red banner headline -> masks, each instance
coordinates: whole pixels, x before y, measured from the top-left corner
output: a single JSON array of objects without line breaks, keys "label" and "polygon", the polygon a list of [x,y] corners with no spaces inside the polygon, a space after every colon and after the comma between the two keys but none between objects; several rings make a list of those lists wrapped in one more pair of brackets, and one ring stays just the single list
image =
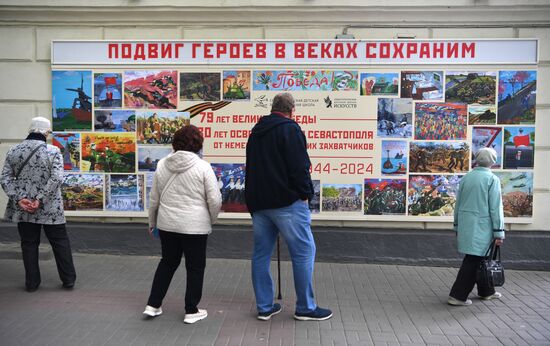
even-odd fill
[{"label": "red banner headline", "polygon": [[476,42],[368,42],[360,47],[358,42],[295,42],[291,44],[272,42],[268,48],[268,42],[239,42],[233,43],[219,42],[190,43],[108,43],[108,58],[115,61],[121,59],[145,60],[156,59],[169,59],[214,60],[269,59],[321,59],[325,60],[344,59],[384,59],[439,58],[443,59],[458,58],[476,58]]}]

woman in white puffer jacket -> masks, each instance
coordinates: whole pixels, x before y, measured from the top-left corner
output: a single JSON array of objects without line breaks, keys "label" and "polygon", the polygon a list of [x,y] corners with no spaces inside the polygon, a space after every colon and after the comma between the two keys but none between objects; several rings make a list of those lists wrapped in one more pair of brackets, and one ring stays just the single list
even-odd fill
[{"label": "woman in white puffer jacket", "polygon": [[162,314],[161,306],[173,276],[181,261],[184,254],[187,274],[184,323],[194,323],[207,317],[207,311],[197,307],[202,295],[204,273],[206,262],[206,251],[207,239],[218,216],[222,201],[217,179],[209,163],[201,159],[197,153],[202,150],[203,138],[197,127],[191,125],[182,128],[175,133],[172,145],[175,151],[158,162],[150,194],[149,223],[150,233],[153,229],[158,228],[162,249],[162,258],[157,268],[153,282],[150,296],[144,314],[153,317]]}]

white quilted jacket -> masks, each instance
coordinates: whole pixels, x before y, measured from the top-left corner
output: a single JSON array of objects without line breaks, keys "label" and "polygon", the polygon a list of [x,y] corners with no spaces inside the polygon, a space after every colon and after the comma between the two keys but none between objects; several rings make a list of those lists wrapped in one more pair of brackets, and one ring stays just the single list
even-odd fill
[{"label": "white quilted jacket", "polygon": [[[211,225],[216,221],[220,210],[222,201],[217,179],[209,163],[201,159],[194,153],[186,151],[177,151],[160,160],[153,178],[153,183],[150,194],[149,227],[156,227],[160,230],[186,234],[210,234],[212,229]],[[175,173],[175,176],[163,195],[163,189]]]}]

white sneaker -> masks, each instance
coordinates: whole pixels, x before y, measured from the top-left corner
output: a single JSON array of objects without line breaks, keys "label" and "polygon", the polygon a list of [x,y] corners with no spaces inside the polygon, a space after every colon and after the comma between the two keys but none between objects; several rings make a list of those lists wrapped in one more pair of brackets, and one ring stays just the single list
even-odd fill
[{"label": "white sneaker", "polygon": [[500,299],[502,296],[503,295],[499,292],[495,292],[494,294],[489,296],[483,297],[480,296],[480,299],[485,300]]},{"label": "white sneaker", "polygon": [[462,301],[452,297],[449,297],[448,301],[446,302],[450,305],[457,306],[468,306],[472,304],[472,301],[469,299],[465,300],[467,301]]},{"label": "white sneaker", "polygon": [[155,317],[162,314],[162,309],[161,307],[157,308],[147,305],[143,313],[143,314],[148,316],[151,317]]},{"label": "white sneaker", "polygon": [[206,318],[208,315],[207,310],[202,309],[198,309],[198,312],[193,314],[186,314],[184,319],[184,323],[191,324],[195,323]]}]

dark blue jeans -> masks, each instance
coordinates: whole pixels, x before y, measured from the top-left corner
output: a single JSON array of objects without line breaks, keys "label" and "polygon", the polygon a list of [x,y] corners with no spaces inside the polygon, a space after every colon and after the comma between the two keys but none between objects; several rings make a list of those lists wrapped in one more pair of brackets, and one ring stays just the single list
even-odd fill
[{"label": "dark blue jeans", "polygon": [[254,212],[252,216],[254,236],[254,251],[252,261],[252,279],[258,312],[265,312],[272,309],[274,297],[274,286],[270,271],[271,256],[273,251],[277,236],[280,232],[285,239],[289,250],[293,267],[294,282],[297,299],[296,304],[296,313],[307,313],[316,309],[312,283],[316,248],[310,226],[311,222],[310,210],[307,201],[298,200],[291,205],[283,208],[262,210]]}]

